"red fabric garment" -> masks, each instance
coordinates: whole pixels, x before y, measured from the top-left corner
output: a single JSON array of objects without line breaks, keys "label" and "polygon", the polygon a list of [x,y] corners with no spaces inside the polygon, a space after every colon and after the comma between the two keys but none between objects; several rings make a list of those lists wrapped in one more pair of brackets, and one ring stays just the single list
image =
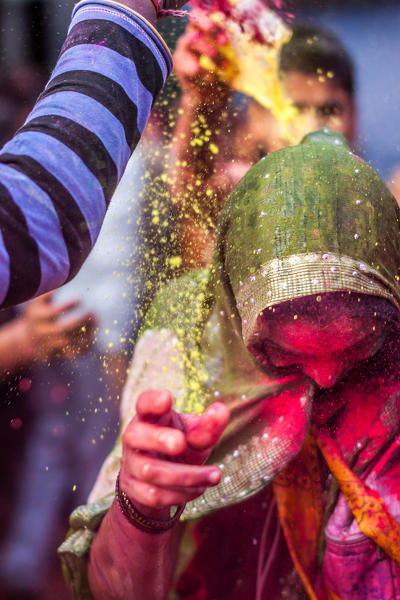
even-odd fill
[{"label": "red fabric garment", "polygon": [[[385,524],[381,514],[376,512],[375,506],[368,506],[368,497],[363,505],[361,499],[357,499],[358,509],[362,511],[363,517],[360,526],[356,521],[344,496],[341,494],[325,530],[326,548],[322,568],[323,580],[326,588],[332,591],[342,600],[387,600],[400,600],[400,562],[389,556],[390,548],[386,552],[359,529],[367,525],[375,525],[380,533],[384,533]],[[384,502],[397,523],[400,523],[400,436],[397,436],[380,458],[378,462],[363,480],[367,489],[377,493]],[[394,527],[385,537],[393,547],[392,553],[398,551],[397,534]]]},{"label": "red fabric garment", "polygon": [[[267,488],[255,496],[237,505],[232,506],[207,516],[194,525],[194,535],[196,546],[196,553],[178,582],[176,590],[179,598],[187,600],[247,600],[256,598],[257,567],[260,552],[264,561],[268,559],[276,533],[278,540],[269,572],[270,576],[264,587],[263,599],[278,600],[281,596],[281,592],[293,570],[293,565],[280,527],[276,510],[273,499],[272,488]],[[270,517],[265,547],[260,550],[263,526],[269,511]]]}]

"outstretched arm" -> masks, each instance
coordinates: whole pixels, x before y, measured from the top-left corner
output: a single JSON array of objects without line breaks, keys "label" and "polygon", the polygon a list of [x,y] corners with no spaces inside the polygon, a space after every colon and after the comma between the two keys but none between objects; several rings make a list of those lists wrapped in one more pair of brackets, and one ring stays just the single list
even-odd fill
[{"label": "outstretched arm", "polygon": [[[221,403],[212,404],[201,416],[191,415],[181,415],[183,430],[175,429],[176,418],[172,410],[172,400],[168,392],[150,390],[139,397],[137,405],[137,416],[126,429],[123,438],[123,454],[120,475],[120,487],[138,510],[147,517],[162,521],[169,520],[170,507],[183,504],[203,493],[206,487],[219,483],[221,473],[217,467],[202,465],[212,448],[217,442],[229,419],[228,409]],[[91,546],[89,569],[89,584],[95,600],[127,600],[162,600],[166,598],[172,583],[181,532],[179,524],[161,534],[146,533],[138,529],[125,518],[118,504],[115,500]]]},{"label": "outstretched arm", "polygon": [[0,307],[16,304],[63,284],[75,275],[95,242],[109,201],[146,124],[151,107],[171,69],[170,55],[161,39],[144,17],[154,24],[157,13],[151,0],[84,0],[75,8],[69,32],[50,80],[24,125],[0,153]]}]

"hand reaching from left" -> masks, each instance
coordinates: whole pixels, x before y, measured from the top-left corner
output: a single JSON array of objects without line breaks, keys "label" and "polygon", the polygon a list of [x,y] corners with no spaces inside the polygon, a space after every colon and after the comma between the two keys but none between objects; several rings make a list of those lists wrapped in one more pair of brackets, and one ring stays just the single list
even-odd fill
[{"label": "hand reaching from left", "polygon": [[97,322],[94,314],[89,312],[72,316],[68,313],[79,306],[79,301],[75,300],[59,303],[53,301],[53,293],[47,293],[29,302],[25,308],[21,318],[24,325],[24,344],[26,354],[31,355],[32,361],[46,361],[57,353],[64,358],[71,358],[85,352],[92,343]]}]

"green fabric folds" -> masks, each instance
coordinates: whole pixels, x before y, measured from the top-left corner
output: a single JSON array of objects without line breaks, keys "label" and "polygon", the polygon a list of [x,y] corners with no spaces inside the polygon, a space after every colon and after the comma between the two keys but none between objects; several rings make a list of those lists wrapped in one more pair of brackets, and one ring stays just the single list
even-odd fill
[{"label": "green fabric folds", "polygon": [[[327,129],[323,129],[306,136],[300,145],[284,149],[268,156],[252,168],[235,189],[222,214],[220,244],[218,260],[222,261],[234,296],[242,302],[250,300],[253,289],[248,275],[265,273],[262,285],[265,291],[256,300],[256,309],[305,295],[346,289],[386,297],[398,305],[399,293],[399,210],[393,196],[373,169],[349,150],[343,137]],[[246,339],[251,333],[249,324],[244,329]]]}]

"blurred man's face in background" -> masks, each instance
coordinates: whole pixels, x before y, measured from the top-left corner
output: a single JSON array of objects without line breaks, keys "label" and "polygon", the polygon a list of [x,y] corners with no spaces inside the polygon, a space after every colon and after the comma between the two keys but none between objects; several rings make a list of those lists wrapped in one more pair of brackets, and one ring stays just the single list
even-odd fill
[{"label": "blurred man's face in background", "polygon": [[[296,71],[289,71],[281,75],[287,95],[299,110],[299,117],[296,121],[292,135],[291,144],[297,144],[308,133],[324,126],[343,133],[351,145],[354,139],[356,130],[356,112],[353,99],[350,94],[337,83],[331,74],[309,74]],[[275,151],[289,144],[282,136],[281,126],[268,110],[253,101],[249,109],[249,128],[253,139],[264,153]]]},{"label": "blurred man's face in background", "polygon": [[[283,77],[286,93],[306,120],[307,127],[312,131],[323,126],[327,126],[342,133],[351,143],[355,133],[355,112],[353,100],[348,93],[336,83],[333,74],[312,75],[294,71],[288,71]],[[304,134],[309,132],[304,130]]]}]

